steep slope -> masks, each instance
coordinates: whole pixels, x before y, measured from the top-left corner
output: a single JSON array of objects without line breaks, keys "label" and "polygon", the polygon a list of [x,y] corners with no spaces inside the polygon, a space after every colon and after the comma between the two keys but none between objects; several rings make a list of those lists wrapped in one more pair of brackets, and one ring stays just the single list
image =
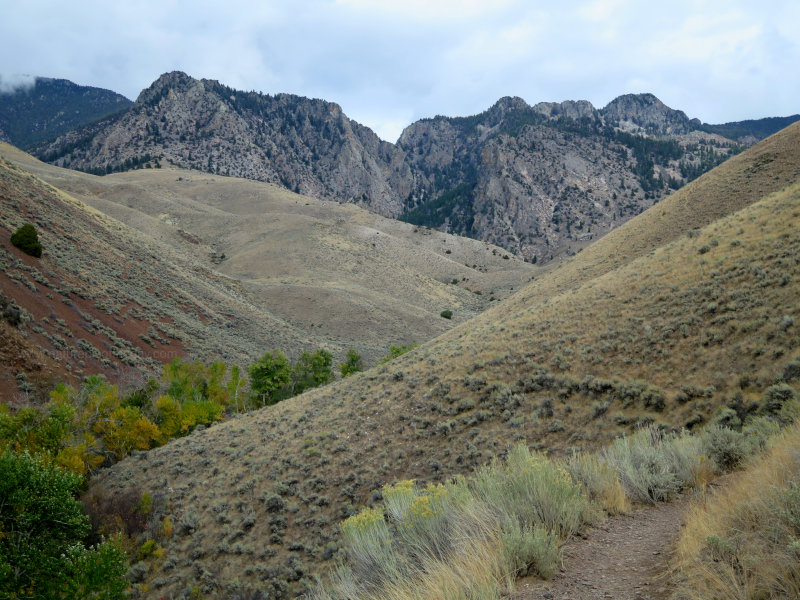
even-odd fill
[{"label": "steep slope", "polygon": [[[483,113],[468,117],[423,119],[406,128],[396,145],[381,141],[372,131],[347,118],[337,104],[284,94],[274,96],[234,90],[215,81],[194,79],[181,72],[166,73],[147,88],[125,114],[87,126],[37,148],[37,156],[58,165],[100,174],[166,164],[275,183],[314,198],[359,204],[379,214],[494,243],[526,259],[546,262],[559,255],[573,253],[650,206],[661,197],[718,164],[781,123],[755,121],[738,129],[712,129],[663,104],[653,94],[623,95],[598,111],[586,100],[529,105],[519,98],[503,98]],[[730,130],[738,141],[720,135]]]},{"label": "steep slope", "polygon": [[67,80],[36,77],[32,86],[23,86],[8,92],[0,92],[0,141],[5,141],[22,148],[29,148],[48,139],[54,138],[67,132],[107,116],[125,110],[133,103],[123,96],[112,91],[99,88],[78,85]]},{"label": "steep slope", "polygon": [[95,481],[88,498],[147,490],[154,494],[153,523],[167,514],[178,525],[171,536],[157,536],[167,555],[135,567],[144,597],[202,593],[214,598],[260,589],[272,597],[292,596],[335,550],[337,521],[371,499],[382,484],[410,477],[432,482],[466,471],[499,455],[517,439],[549,452],[596,447],[642,423],[692,427],[707,420],[721,404],[744,414],[759,407],[764,389],[781,376],[785,363],[798,358],[800,242],[796,227],[800,213],[800,124],[763,142],[632,221],[597,244],[487,312],[382,367],[193,435],[116,465]]},{"label": "steep slope", "polygon": [[[188,354],[243,363],[257,355],[270,340],[309,348],[310,340],[300,332],[246,301],[236,282],[208,268],[190,256],[175,251],[97,211],[1,158],[0,163],[0,294],[20,316],[19,330],[3,324],[0,395],[6,402],[46,393],[54,380],[80,381],[83,375],[101,372],[118,381],[136,384],[142,376],[160,370],[160,364]],[[45,251],[40,259],[27,256],[10,243],[10,235],[24,222],[34,223]]]}]

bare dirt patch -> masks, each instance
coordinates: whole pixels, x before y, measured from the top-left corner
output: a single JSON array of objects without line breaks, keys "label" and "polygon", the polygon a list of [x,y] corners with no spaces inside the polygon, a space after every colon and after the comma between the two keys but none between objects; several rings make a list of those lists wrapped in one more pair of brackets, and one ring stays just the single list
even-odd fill
[{"label": "bare dirt patch", "polygon": [[612,598],[616,600],[665,600],[670,597],[673,587],[667,573],[669,561],[683,525],[686,500],[642,508],[625,515],[614,517],[585,533],[584,538],[574,538],[565,545],[563,567],[551,582],[525,578],[518,581],[516,592],[508,597],[517,600],[588,600]]}]

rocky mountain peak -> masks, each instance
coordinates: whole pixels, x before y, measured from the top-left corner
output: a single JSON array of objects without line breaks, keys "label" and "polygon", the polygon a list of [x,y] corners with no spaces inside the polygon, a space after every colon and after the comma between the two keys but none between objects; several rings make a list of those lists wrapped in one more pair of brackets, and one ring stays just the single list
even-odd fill
[{"label": "rocky mountain peak", "polygon": [[534,105],[533,110],[540,113],[549,118],[565,117],[577,120],[584,118],[591,118],[596,117],[598,113],[594,106],[588,101],[584,100],[573,101],[568,100],[560,103],[552,102],[541,102]]},{"label": "rocky mountain peak", "polygon": [[639,94],[625,94],[614,99],[605,107],[600,112],[605,119],[623,129],[633,130],[642,129],[652,133],[669,134],[679,134],[688,132],[692,127],[689,119],[683,111],[672,109],[651,93],[643,93]]},{"label": "rocky mountain peak", "polygon": [[530,108],[523,98],[517,97],[506,96],[501,98],[490,108],[488,112],[499,112],[504,113],[516,110],[524,110]]},{"label": "rocky mountain peak", "polygon": [[145,104],[151,101],[155,97],[165,94],[170,89],[185,89],[193,83],[197,83],[199,81],[180,71],[172,71],[161,75],[147,88],[142,91],[137,98],[136,104]]}]

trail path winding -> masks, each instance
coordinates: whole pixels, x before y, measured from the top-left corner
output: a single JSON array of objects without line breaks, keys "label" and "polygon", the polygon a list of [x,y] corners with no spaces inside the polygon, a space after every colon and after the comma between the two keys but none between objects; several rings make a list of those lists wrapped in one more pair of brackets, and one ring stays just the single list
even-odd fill
[{"label": "trail path winding", "polygon": [[518,580],[515,592],[509,598],[513,600],[667,600],[673,589],[670,581],[665,575],[671,555],[683,525],[683,518],[687,504],[685,500],[641,508],[625,515],[615,517],[586,532],[584,537],[576,537],[565,545],[562,570],[549,582],[527,577]]}]

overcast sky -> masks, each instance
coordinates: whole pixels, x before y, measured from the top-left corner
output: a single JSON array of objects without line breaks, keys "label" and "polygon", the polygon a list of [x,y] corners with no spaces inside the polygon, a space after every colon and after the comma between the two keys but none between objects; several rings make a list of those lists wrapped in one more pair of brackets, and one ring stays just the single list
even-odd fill
[{"label": "overcast sky", "polygon": [[348,116],[372,128],[383,138],[394,142],[404,126],[421,117],[471,115],[486,109],[502,96],[520,96],[529,103],[585,98],[599,108],[622,93],[652,92],[668,105],[709,123],[800,113],[800,3],[796,0],[676,0],[672,2],[625,0],[463,0],[270,0],[243,2],[237,0],[193,1],[169,0],[86,1],[0,0],[0,88],[36,75],[68,79],[80,84],[109,88],[133,99],[163,72],[179,69],[194,77],[215,79],[234,88],[272,93],[286,92],[338,102]]}]

